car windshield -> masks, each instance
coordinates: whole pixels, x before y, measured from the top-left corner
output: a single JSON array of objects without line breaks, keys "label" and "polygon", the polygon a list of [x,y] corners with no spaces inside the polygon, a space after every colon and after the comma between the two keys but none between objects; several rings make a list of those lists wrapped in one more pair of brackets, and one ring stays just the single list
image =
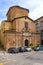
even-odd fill
[{"label": "car windshield", "polygon": [[39,47],[36,48],[39,49]]}]

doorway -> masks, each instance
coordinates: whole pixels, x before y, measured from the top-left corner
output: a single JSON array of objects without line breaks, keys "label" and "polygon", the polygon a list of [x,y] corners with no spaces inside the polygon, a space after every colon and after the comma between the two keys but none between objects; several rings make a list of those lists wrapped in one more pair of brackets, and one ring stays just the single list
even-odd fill
[{"label": "doorway", "polygon": [[43,40],[41,40],[41,45],[43,45]]},{"label": "doorway", "polygon": [[25,42],[25,46],[28,47],[28,44],[29,42],[26,38]]}]

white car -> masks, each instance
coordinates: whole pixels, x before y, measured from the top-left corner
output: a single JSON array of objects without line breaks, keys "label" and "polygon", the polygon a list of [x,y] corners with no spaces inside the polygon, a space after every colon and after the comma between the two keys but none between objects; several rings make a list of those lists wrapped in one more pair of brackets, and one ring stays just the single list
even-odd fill
[{"label": "white car", "polygon": [[30,48],[26,48],[27,51],[31,51],[33,50],[29,47]]}]

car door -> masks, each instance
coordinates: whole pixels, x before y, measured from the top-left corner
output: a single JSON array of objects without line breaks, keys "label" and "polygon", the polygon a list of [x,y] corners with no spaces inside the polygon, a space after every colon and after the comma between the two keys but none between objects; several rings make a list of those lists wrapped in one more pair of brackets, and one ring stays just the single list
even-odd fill
[{"label": "car door", "polygon": [[42,47],[41,45],[40,50],[43,50],[43,46]]}]

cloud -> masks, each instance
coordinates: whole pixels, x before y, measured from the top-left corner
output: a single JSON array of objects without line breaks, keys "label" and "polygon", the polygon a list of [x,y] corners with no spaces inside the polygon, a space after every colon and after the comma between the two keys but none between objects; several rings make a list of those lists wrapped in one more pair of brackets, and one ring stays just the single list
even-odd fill
[{"label": "cloud", "polygon": [[30,17],[35,20],[36,19],[40,17],[41,16],[43,16],[43,7],[41,6],[39,7],[38,7],[31,12],[30,13]]},{"label": "cloud", "polygon": [[1,20],[6,19],[6,14],[9,8],[10,7],[16,5],[18,5],[25,8],[29,9],[30,11],[29,17],[35,20],[36,19],[41,16],[43,16],[43,0],[0,0],[0,13],[1,17],[0,15],[0,21],[3,21]]},{"label": "cloud", "polygon": [[[29,16],[33,19],[35,20],[36,19],[42,16],[43,16],[43,0],[42,1],[40,0],[35,0],[35,1],[33,5],[37,7],[32,10],[34,11],[30,11],[30,12]],[[37,2],[36,3],[36,1],[37,1]],[[32,6],[32,8],[33,8],[33,7]]]}]

